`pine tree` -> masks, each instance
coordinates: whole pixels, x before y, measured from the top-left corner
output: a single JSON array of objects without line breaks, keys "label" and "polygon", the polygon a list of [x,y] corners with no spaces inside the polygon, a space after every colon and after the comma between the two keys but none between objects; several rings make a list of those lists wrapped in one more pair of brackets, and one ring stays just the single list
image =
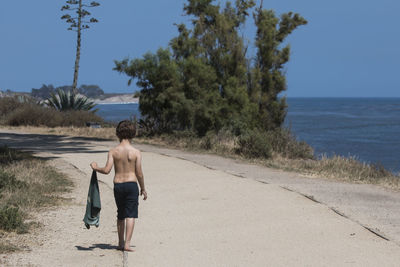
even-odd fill
[{"label": "pine tree", "polygon": [[139,94],[140,100],[139,108],[143,117],[147,118],[147,124],[152,124],[154,132],[170,132],[173,130],[184,130],[189,122],[191,106],[183,94],[180,76],[176,62],[172,58],[169,49],[159,49],[156,54],[148,53],[143,56],[143,59],[136,59],[129,62],[127,59],[120,62],[116,62],[115,70],[126,73],[128,75],[137,79],[137,85],[142,89]]},{"label": "pine tree", "polygon": [[216,77],[215,85],[212,92],[208,91],[206,95],[211,95],[214,99],[217,95],[216,107],[213,110],[213,116],[224,119],[215,122],[212,129],[217,131],[221,128],[228,128],[236,133],[240,133],[240,129],[246,127],[252,120],[250,115],[252,107],[248,99],[247,90],[247,67],[246,50],[244,46],[243,39],[239,34],[239,29],[244,23],[248,14],[248,10],[254,6],[254,1],[238,0],[234,6],[228,1],[223,8],[209,0],[189,0],[187,5],[184,8],[186,15],[194,17],[192,18],[193,29],[190,33],[191,37],[190,42],[195,43],[197,48],[196,58],[202,58],[204,63],[211,68]]},{"label": "pine tree", "polygon": [[287,89],[287,85],[284,70],[284,64],[289,61],[290,51],[290,44],[280,48],[288,35],[300,25],[304,25],[308,22],[298,14],[294,14],[291,12],[283,14],[280,19],[276,17],[273,11],[258,8],[254,15],[255,23],[257,27],[257,31],[255,44],[257,48],[256,64],[251,72],[251,85],[249,89],[249,94],[252,101],[258,104],[258,118],[260,129],[269,130],[280,127],[284,121],[287,107],[285,98],[278,95]]},{"label": "pine tree", "polygon": [[126,74],[137,81],[137,85],[141,89],[139,107],[142,114],[155,130],[161,132],[179,130],[191,130],[201,137],[210,131],[218,132],[222,129],[228,130],[238,136],[249,130],[255,129],[266,131],[280,127],[286,115],[286,101],[280,94],[287,88],[284,72],[284,66],[289,59],[290,45],[282,46],[286,37],[299,26],[308,23],[298,14],[287,13],[276,19],[273,11],[260,8],[256,9],[254,16],[257,32],[255,43],[258,52],[254,62],[246,56],[246,48],[240,31],[255,4],[253,0],[236,0],[234,5],[228,2],[222,7],[213,0],[188,0],[184,7],[185,14],[191,17],[192,24],[190,28],[183,24],[176,25],[178,30],[178,36],[172,39],[167,49],[160,49],[156,54],[148,53],[141,59],[115,61],[116,65],[115,70]]}]

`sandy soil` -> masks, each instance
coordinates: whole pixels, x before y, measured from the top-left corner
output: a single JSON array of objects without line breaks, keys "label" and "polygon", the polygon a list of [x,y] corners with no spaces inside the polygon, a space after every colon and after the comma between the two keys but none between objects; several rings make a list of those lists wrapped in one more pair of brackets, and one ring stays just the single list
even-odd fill
[{"label": "sandy soil", "polygon": [[[102,204],[100,227],[87,230],[82,223],[91,170],[89,164],[92,160],[104,163],[108,147],[114,143],[90,139],[28,134],[14,134],[0,129],[0,143],[33,151],[67,173],[75,183],[75,189],[67,196],[73,199],[70,204],[41,213],[35,217],[45,225],[40,233],[25,236],[29,249],[14,254],[0,255],[1,265],[10,266],[207,266],[397,266],[400,261],[400,247],[393,241],[388,241],[367,230],[362,224],[372,223],[349,218],[338,215],[329,205],[316,202],[306,197],[300,184],[320,183],[315,179],[310,179],[209,155],[198,155],[140,145],[143,151],[143,165],[149,200],[140,202],[139,213],[133,239],[136,252],[125,254],[115,249],[117,240],[115,216],[116,210],[112,193],[112,176],[99,175]],[[317,199],[325,187],[319,191],[310,186],[316,193],[312,195]],[[395,232],[390,234],[390,240],[397,238]],[[281,184],[293,182],[291,188]],[[296,179],[302,179],[308,182],[298,183]],[[378,197],[375,201],[385,204]]]}]

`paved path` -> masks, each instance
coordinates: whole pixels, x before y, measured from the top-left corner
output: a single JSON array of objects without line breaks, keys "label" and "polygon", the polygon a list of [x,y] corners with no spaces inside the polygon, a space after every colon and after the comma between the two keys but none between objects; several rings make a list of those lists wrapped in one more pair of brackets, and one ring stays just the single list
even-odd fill
[{"label": "paved path", "polygon": [[[87,231],[82,222],[91,170],[89,164],[92,160],[103,164],[106,159],[107,148],[114,143],[90,139],[27,134],[13,134],[0,129],[0,143],[33,151],[49,160],[72,178],[76,187],[69,196],[73,199],[71,204],[39,214],[38,218],[44,223],[45,227],[32,244],[31,250],[13,254],[4,260],[6,264],[19,265],[62,266],[151,266],[400,266],[400,248],[397,244],[396,230],[390,233],[388,241],[367,230],[364,226],[381,229],[383,218],[376,218],[377,224],[369,226],[373,221],[368,214],[373,213],[379,217],[380,211],[353,208],[365,204],[344,203],[349,200],[348,190],[354,186],[321,180],[302,178],[296,175],[209,155],[200,155],[142,145],[144,174],[149,193],[149,200],[140,202],[139,214],[133,240],[137,252],[125,254],[114,249],[117,241],[115,217],[115,206],[112,194],[112,176],[99,175],[102,201],[101,226]],[[391,205],[398,205],[398,193],[386,192],[379,188],[359,185],[354,187],[359,196],[354,198],[358,201],[368,195],[376,206],[390,210]],[[350,218],[342,217],[332,210],[332,199],[339,204],[336,208]],[[325,204],[311,200],[303,195],[309,195]],[[388,229],[398,229],[398,224]]]}]

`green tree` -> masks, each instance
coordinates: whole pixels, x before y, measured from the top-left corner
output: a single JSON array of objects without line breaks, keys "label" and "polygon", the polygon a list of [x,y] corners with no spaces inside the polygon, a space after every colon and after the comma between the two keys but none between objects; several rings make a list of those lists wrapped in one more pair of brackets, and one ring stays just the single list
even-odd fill
[{"label": "green tree", "polygon": [[[89,24],[99,22],[96,18],[92,17],[87,20],[85,19],[92,14],[85,9],[92,8],[101,5],[97,2],[92,1],[90,4],[85,4],[83,0],[66,0],[66,5],[62,6],[61,11],[69,11],[69,13],[62,15],[61,19],[66,21],[69,25],[68,30],[76,31],[77,35],[76,55],[75,62],[74,71],[73,86],[72,84],[73,89],[73,93],[77,93],[77,83],[78,77],[80,56],[81,42],[81,38],[82,30],[90,28]],[[76,12],[76,16],[72,14]]]},{"label": "green tree", "polygon": [[96,98],[101,96],[104,95],[104,91],[97,85],[81,85],[79,89],[78,88],[78,92],[88,97],[92,98]]},{"label": "green tree", "polygon": [[257,27],[257,31],[255,43],[257,50],[256,62],[254,67],[251,71],[251,79],[249,89],[249,94],[250,98],[253,102],[258,104],[258,118],[260,129],[269,130],[280,127],[284,121],[287,107],[285,98],[278,95],[287,89],[287,85],[284,70],[284,65],[289,61],[290,51],[290,45],[282,46],[287,36],[295,29],[299,26],[307,24],[306,20],[298,14],[294,14],[290,12],[281,15],[280,19],[276,17],[273,10],[266,10],[259,7],[254,14],[255,23]]},{"label": "green tree", "polygon": [[205,63],[211,67],[216,76],[216,81],[217,87],[213,87],[219,95],[219,101],[217,101],[217,116],[225,119],[215,125],[215,130],[219,130],[219,128],[229,128],[236,133],[240,133],[240,129],[247,127],[251,127],[252,122],[251,111],[255,109],[249,101],[247,91],[247,68],[246,49],[244,45],[243,37],[239,35],[239,30],[245,22],[249,9],[253,7],[255,3],[251,0],[236,0],[234,6],[228,1],[223,8],[218,4],[213,4],[214,1],[206,0],[189,0],[184,9],[187,15],[192,16],[193,29],[191,32],[192,38],[196,40],[198,49],[201,57],[205,59]]},{"label": "green tree", "polygon": [[176,129],[181,130],[187,128],[191,106],[184,96],[183,92],[177,64],[172,58],[169,49],[159,49],[156,54],[149,53],[144,55],[143,59],[136,59],[129,62],[127,59],[120,62],[116,62],[116,70],[138,79],[137,84],[142,89],[140,92],[140,103],[139,107],[141,114],[149,119],[154,126],[153,130],[157,132],[169,132]]},{"label": "green tree", "polygon": [[185,98],[190,102],[191,108],[189,113],[189,121],[185,128],[196,131],[199,136],[205,135],[208,130],[219,128],[222,124],[222,120],[218,117],[218,112],[221,102],[221,97],[218,91],[219,89],[216,72],[210,65],[206,56],[202,55],[203,48],[199,45],[198,39],[193,36],[192,31],[188,30],[184,24],[178,25],[179,36],[171,40],[171,47],[173,51],[173,56],[178,66],[182,82],[182,88]]},{"label": "green tree", "polygon": [[280,19],[276,18],[273,11],[260,8],[256,9],[254,16],[257,32],[255,43],[257,50],[256,59],[252,60],[246,56],[247,49],[240,31],[255,4],[253,0],[236,0],[234,4],[228,2],[222,7],[213,0],[188,0],[184,7],[185,14],[191,17],[192,27],[181,24],[177,25],[178,36],[171,40],[167,49],[160,49],[156,54],[148,53],[141,59],[115,61],[116,66],[114,69],[131,77],[129,84],[135,78],[140,89],[139,95],[139,107],[142,114],[158,131],[191,130],[202,136],[211,131],[228,130],[239,136],[249,129],[267,131],[280,127],[285,117],[286,111],[285,99],[278,94],[287,89],[284,73],[284,65],[289,59],[290,49],[288,45],[281,48],[287,36],[297,27],[307,23],[300,15],[291,13],[283,14]]},{"label": "green tree", "polygon": [[50,96],[50,94],[54,92],[55,90],[54,86],[50,84],[48,85],[43,84],[41,88],[37,89],[33,88],[31,90],[31,96],[39,98],[46,98]]}]

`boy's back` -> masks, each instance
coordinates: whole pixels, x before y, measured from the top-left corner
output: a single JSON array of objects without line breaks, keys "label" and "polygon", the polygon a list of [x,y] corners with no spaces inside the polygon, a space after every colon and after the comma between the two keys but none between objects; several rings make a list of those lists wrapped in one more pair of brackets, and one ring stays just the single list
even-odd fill
[{"label": "boy's back", "polygon": [[122,142],[117,146],[110,150],[110,155],[111,154],[113,158],[115,174],[114,179],[114,183],[131,182],[131,181],[138,182],[138,177],[140,178],[143,176],[141,168],[141,155],[140,151],[128,143]]}]

